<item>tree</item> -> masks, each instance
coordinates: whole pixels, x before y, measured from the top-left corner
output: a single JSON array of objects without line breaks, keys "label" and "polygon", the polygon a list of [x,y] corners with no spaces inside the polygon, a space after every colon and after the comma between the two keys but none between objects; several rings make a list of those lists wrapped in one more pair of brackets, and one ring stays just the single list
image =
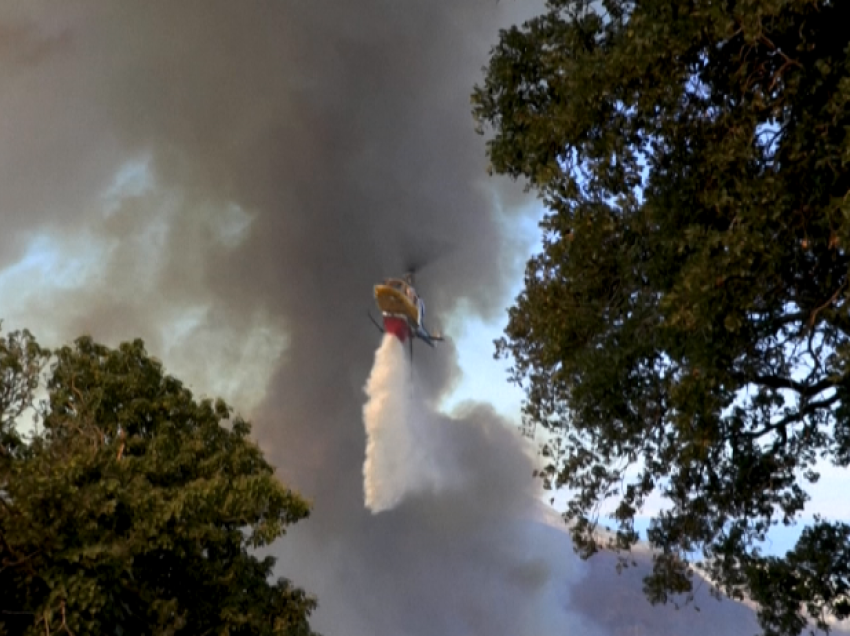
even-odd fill
[{"label": "tree", "polygon": [[[248,549],[266,545],[284,533],[286,526],[308,516],[308,503],[278,482],[258,448],[248,440],[250,426],[222,401],[197,400],[177,379],[164,374],[161,364],[148,356],[140,339],[111,350],[84,337],[54,353],[40,347],[26,330],[0,338],[0,633],[9,635],[66,634],[151,634],[312,635],[307,621],[317,602],[284,579],[268,582],[275,560],[255,558]],[[18,426],[32,404],[37,421],[37,431],[25,436]],[[33,405],[33,397],[44,371],[47,399]]]},{"label": "tree", "polygon": [[528,262],[524,289],[509,312],[509,322],[496,354],[513,357],[512,379],[526,387],[526,416],[556,434],[543,452],[552,458],[545,475],[552,486],[571,489],[566,516],[581,554],[586,557],[599,547],[591,534],[599,504],[614,497],[618,527],[615,548],[626,549],[635,543],[634,517],[652,491],[662,493],[670,507],[652,520],[647,537],[659,553],[645,589],[653,603],[691,589],[687,555],[703,550],[709,574],[722,590],[738,598],[745,592],[758,603],[761,624],[767,634],[797,634],[805,627],[805,610],[824,627],[824,614],[850,616],[850,525],[819,519],[805,529],[795,549],[782,558],[765,557],[759,548],[772,524],[794,522],[803,510],[819,459],[846,468],[850,462],[850,253],[850,29],[850,1],[823,0],[549,0],[545,14],[502,32],[472,101],[480,132],[491,131],[488,149],[493,171],[526,180],[546,203],[542,252]]}]

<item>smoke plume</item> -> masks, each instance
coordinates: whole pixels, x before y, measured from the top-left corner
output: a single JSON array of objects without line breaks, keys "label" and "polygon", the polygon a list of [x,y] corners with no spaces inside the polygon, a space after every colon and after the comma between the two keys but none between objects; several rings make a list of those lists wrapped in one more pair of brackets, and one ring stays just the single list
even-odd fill
[{"label": "smoke plume", "polygon": [[[379,340],[366,318],[374,282],[419,265],[417,290],[428,302],[430,323],[438,328],[459,311],[486,320],[497,319],[518,272],[517,243],[506,230],[527,202],[517,189],[487,177],[483,144],[473,131],[468,98],[499,28],[534,8],[490,0],[311,0],[180,0],[71,0],[0,4],[0,210],[0,295],[5,328],[28,326],[47,343],[60,343],[85,332],[110,343],[138,336],[199,394],[222,394],[255,423],[254,433],[283,480],[313,501],[315,513],[274,547],[280,572],[319,597],[316,627],[328,635],[529,633],[543,611],[562,628],[569,624],[562,585],[581,576],[571,560],[555,568],[544,546],[533,546],[520,521],[533,514],[536,495],[529,461],[509,423],[482,404],[448,418],[435,408],[459,378],[454,345],[416,355],[417,397],[464,473],[461,486],[435,490],[434,482],[410,480],[381,495],[396,506],[374,516],[364,505],[364,388]],[[372,452],[380,493],[405,476]]]}]

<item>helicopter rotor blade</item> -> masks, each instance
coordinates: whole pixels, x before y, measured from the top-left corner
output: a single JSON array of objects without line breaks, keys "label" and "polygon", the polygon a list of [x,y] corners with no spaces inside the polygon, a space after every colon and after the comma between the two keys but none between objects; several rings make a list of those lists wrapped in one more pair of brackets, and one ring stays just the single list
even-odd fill
[{"label": "helicopter rotor blade", "polygon": [[455,242],[435,237],[425,237],[418,235],[407,240],[402,239],[402,245],[407,245],[400,251],[404,255],[403,262],[404,271],[411,280],[422,270],[455,250],[458,246]]}]

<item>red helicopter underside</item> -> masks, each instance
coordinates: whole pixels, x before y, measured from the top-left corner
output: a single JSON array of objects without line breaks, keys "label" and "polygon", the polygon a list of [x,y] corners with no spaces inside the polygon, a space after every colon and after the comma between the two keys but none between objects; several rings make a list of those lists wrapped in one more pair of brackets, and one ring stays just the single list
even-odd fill
[{"label": "red helicopter underside", "polygon": [[410,335],[410,329],[406,319],[400,317],[384,315],[383,320],[384,328],[386,333],[391,334],[398,338],[403,344]]}]

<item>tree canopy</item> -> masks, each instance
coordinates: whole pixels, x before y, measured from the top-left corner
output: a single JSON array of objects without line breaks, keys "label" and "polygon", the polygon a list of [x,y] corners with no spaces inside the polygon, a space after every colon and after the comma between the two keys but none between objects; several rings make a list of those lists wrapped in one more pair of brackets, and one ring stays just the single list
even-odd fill
[{"label": "tree canopy", "polygon": [[567,511],[578,550],[586,557],[599,548],[591,533],[600,503],[614,499],[618,549],[635,543],[634,518],[652,491],[662,493],[669,506],[652,520],[647,539],[658,549],[653,574],[644,583],[654,603],[691,588],[687,555],[704,551],[708,571],[721,590],[738,598],[745,593],[759,604],[759,619],[766,634],[796,634],[805,628],[806,613],[824,627],[824,615],[850,616],[850,525],[816,518],[785,558],[764,556],[760,548],[771,526],[799,519],[821,460],[846,468],[850,462],[850,165],[850,1],[825,0],[549,0],[544,14],[502,32],[472,102],[494,171],[526,180],[546,204],[542,251],[528,262],[524,289],[509,312],[509,323],[496,351],[513,358],[512,378],[527,388],[526,416],[557,434],[544,450],[552,459],[545,475],[552,485],[570,491]]},{"label": "tree canopy", "polygon": [[[203,634],[311,636],[308,619],[317,602],[285,579],[270,582],[274,558],[257,559],[249,550],[266,545],[284,533],[287,526],[309,515],[309,504],[279,482],[258,448],[247,438],[251,427],[222,401],[198,400],[147,353],[139,339],[113,350],[84,337],[54,352],[42,348],[26,330],[0,338],[0,635],[72,634]],[[20,423],[34,412],[37,429],[22,433]],[[33,396],[41,388],[47,397],[34,405]]]}]

